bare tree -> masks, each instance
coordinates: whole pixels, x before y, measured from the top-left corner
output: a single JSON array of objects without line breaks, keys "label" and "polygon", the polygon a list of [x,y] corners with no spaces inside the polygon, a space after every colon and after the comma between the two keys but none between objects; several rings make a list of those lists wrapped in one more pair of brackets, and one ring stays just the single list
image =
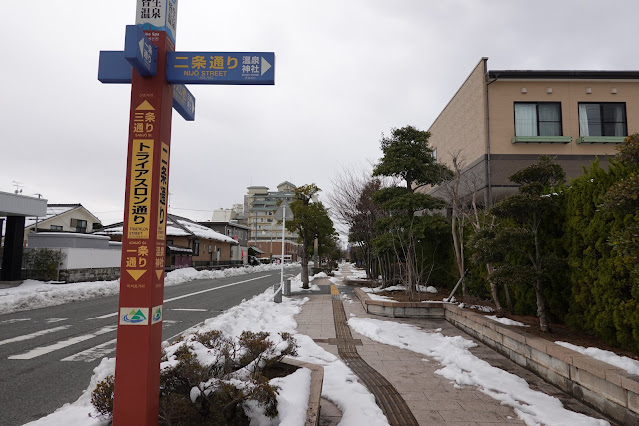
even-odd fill
[{"label": "bare tree", "polygon": [[[451,216],[451,230],[453,241],[454,254],[460,279],[462,279],[462,297],[466,297],[466,286],[464,278],[465,272],[465,249],[467,245],[465,231],[466,225],[470,224],[476,233],[484,229],[492,229],[495,224],[495,217],[477,205],[477,198],[479,191],[478,184],[483,180],[471,170],[467,170],[466,163],[461,151],[449,153],[452,160],[452,178],[442,185],[449,204]],[[487,273],[487,279],[490,285],[491,295],[498,314],[503,310],[499,299],[497,285],[491,278],[494,271],[493,263],[486,263]],[[504,291],[509,309],[512,313],[512,306],[507,285],[504,284]]]},{"label": "bare tree", "polygon": [[365,268],[368,279],[378,276],[378,258],[373,254],[371,242],[376,236],[373,224],[380,218],[385,215],[384,211],[371,200],[372,194],[384,186],[384,180],[380,178],[373,178],[370,173],[364,170],[357,171],[350,169],[343,169],[341,173],[336,175],[332,181],[332,190],[327,197],[327,203],[331,208],[330,210],[337,220],[348,228],[349,240],[360,248],[366,260]]}]

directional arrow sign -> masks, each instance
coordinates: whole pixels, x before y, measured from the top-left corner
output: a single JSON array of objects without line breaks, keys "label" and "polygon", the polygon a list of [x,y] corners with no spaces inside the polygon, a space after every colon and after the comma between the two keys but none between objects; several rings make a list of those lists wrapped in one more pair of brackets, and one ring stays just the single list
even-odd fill
[{"label": "directional arrow sign", "polygon": [[182,84],[174,84],[173,87],[173,108],[187,121],[195,121],[195,98],[189,90]]},{"label": "directional arrow sign", "polygon": [[[99,58],[98,80],[104,83],[127,84],[131,84],[131,66],[124,57],[124,52],[120,51],[100,51]],[[189,90],[183,85],[175,84],[173,87],[173,107],[186,121],[194,121],[195,111],[195,98]]]},{"label": "directional arrow sign", "polygon": [[238,85],[274,85],[274,70],[275,56],[273,52],[167,52],[167,68],[166,77],[168,82],[172,84],[215,84]]},{"label": "directional arrow sign", "polygon": [[137,70],[140,75],[148,77],[156,75],[157,61],[157,47],[152,44],[141,28],[135,25],[127,25],[126,28],[124,58]]}]

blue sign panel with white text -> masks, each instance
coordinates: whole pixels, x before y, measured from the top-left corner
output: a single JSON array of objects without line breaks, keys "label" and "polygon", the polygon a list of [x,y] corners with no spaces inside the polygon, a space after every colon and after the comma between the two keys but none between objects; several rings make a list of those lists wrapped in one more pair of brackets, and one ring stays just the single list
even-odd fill
[{"label": "blue sign panel with white text", "polygon": [[141,76],[153,76],[156,74],[157,60],[157,47],[153,45],[142,29],[135,25],[127,25],[126,28],[124,58],[136,69]]},{"label": "blue sign panel with white text", "polygon": [[209,84],[246,85],[274,85],[274,68],[275,56],[273,52],[167,52],[167,62],[166,77],[168,82],[172,84]]}]

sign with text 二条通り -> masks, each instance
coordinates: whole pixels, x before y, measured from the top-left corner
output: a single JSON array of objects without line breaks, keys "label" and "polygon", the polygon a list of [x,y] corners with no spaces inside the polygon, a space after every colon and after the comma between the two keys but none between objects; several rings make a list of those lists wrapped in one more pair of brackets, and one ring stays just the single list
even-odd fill
[{"label": "sign with text \u4e8c\u6761\u901a\u308a", "polygon": [[154,30],[165,31],[174,44],[176,39],[177,9],[178,0],[137,0],[136,17],[136,24],[145,30]]},{"label": "sign with text \u4e8c\u6761\u901a\u308a", "polygon": [[168,52],[167,57],[166,77],[168,82],[172,84],[218,84],[241,85],[274,85],[274,68],[275,56],[273,52]]}]

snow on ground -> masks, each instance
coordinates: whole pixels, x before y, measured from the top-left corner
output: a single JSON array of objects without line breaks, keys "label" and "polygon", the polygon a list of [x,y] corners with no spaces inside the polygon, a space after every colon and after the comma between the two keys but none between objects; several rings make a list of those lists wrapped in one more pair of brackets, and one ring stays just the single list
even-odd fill
[{"label": "snow on ground", "polygon": [[[20,286],[0,289],[0,314],[4,314],[64,304],[68,302],[86,300],[106,296],[111,296],[119,293],[119,280],[87,282],[64,284],[31,280],[25,280]],[[197,279],[214,279],[270,270],[280,270],[280,265],[270,264],[253,267],[231,268],[214,271],[198,271],[193,268],[178,269],[168,273],[165,278],[165,286],[177,285]],[[285,264],[285,268],[290,266]]]},{"label": "snow on ground", "polygon": [[369,293],[368,296],[373,300],[385,301],[398,303],[399,302],[390,297],[376,294],[372,293]]},{"label": "snow on ground", "polygon": [[[396,285],[383,288],[382,286],[374,287],[361,287],[362,290],[367,293],[377,293],[386,291],[390,292],[397,291],[405,291],[407,290],[406,286],[402,285]],[[428,286],[418,285],[417,287],[419,292],[437,293],[438,291],[434,286]]]},{"label": "snow on ground", "polygon": [[[348,323],[354,330],[376,341],[410,350],[431,357],[442,365],[438,373],[452,381],[458,386],[473,385],[488,395],[513,408],[520,418],[529,425],[541,424],[552,425],[608,425],[605,421],[592,418],[566,410],[558,399],[532,390],[523,379],[491,366],[468,351],[475,343],[460,336],[448,337],[441,334],[441,328],[429,333],[411,325],[381,320],[351,317]],[[337,357],[318,346],[309,336],[296,333],[297,324],[294,318],[308,298],[283,298],[283,303],[272,303],[273,289],[268,290],[208,320],[201,327],[190,329],[187,333],[217,329],[236,337],[244,330],[270,332],[273,336],[282,331],[293,333],[299,345],[298,359],[324,366],[324,380],[322,396],[336,404],[343,413],[341,426],[358,426],[364,424],[368,426],[387,425],[386,417],[375,403],[373,395],[359,382],[355,374]],[[0,314],[35,307],[29,304],[34,302],[37,307],[56,305],[76,300],[117,294],[117,281],[84,283],[61,285],[30,281],[18,287],[0,290]],[[299,419],[306,410],[304,403],[310,385],[307,370],[301,369],[296,374],[280,379],[274,379],[281,389],[278,398],[279,418],[273,421],[259,414],[259,410],[253,410],[253,425],[262,426],[300,424]],[[104,358],[100,365],[94,369],[94,374],[84,394],[74,404],[66,404],[54,413],[30,424],[40,426],[79,424],[91,426],[106,426],[109,422],[96,417],[90,402],[90,393],[98,382],[114,372],[115,358]],[[277,265],[264,265],[254,268],[220,271],[198,271],[188,268],[169,273],[166,279],[167,285],[175,285],[195,279],[212,278],[262,270],[280,269]],[[626,368],[614,362],[621,360],[624,364],[627,359],[595,348],[582,348],[557,341],[561,345],[619,366],[634,374],[639,374],[639,364],[633,360]],[[302,290],[299,275],[292,279],[292,291]]]},{"label": "snow on ground", "polygon": [[[283,331],[293,333],[299,345],[297,360],[318,364],[324,366],[324,378],[322,396],[336,404],[343,414],[341,426],[388,426],[386,418],[375,402],[374,396],[360,383],[352,370],[338,358],[317,345],[309,336],[296,333],[297,324],[294,318],[308,298],[293,298],[283,297],[282,303],[273,303],[273,289],[268,289],[264,292],[206,321],[199,327],[188,330],[185,334],[216,329],[233,336],[238,336],[245,330],[257,332],[262,331],[270,332],[274,336]],[[267,418],[257,409],[250,410],[253,426],[288,425],[292,426],[304,424],[298,420],[307,412],[306,404],[310,390],[310,376],[304,369],[283,379],[274,379],[274,383],[281,387],[278,397],[279,417],[273,420]],[[65,405],[52,414],[29,424],[33,426],[66,426],[70,424],[80,424],[90,426],[106,426],[109,421],[98,418],[90,403],[90,393],[103,378],[115,372],[115,358],[104,358],[99,366],[94,369],[94,374],[86,391],[75,403]],[[207,273],[180,270],[177,277],[171,277],[174,286],[181,280],[198,279]],[[63,297],[67,302],[73,299],[73,294],[68,294]],[[164,343],[167,353],[171,352],[171,345]],[[293,278],[292,283],[297,281],[298,277]],[[89,286],[97,283],[83,283]]]},{"label": "snow on ground", "polygon": [[502,317],[498,317],[494,315],[490,315],[492,316],[487,316],[485,317],[505,325],[518,326],[528,327],[529,326],[525,324],[508,318]]},{"label": "snow on ground", "polygon": [[587,348],[560,341],[556,341],[555,343],[562,346],[580,353],[610,364],[622,369],[633,375],[639,375],[639,361],[624,356],[620,356],[610,351],[600,349],[592,347]]},{"label": "snow on ground", "polygon": [[500,401],[504,405],[512,407],[519,417],[528,425],[542,424],[547,425],[610,425],[606,421],[592,418],[565,409],[559,399],[530,389],[526,381],[515,375],[494,367],[473,355],[468,349],[477,344],[460,336],[448,337],[438,332],[426,332],[413,325],[374,319],[350,318],[347,323],[355,331],[375,341],[414,351],[433,358],[444,366],[437,373],[454,382],[455,386],[476,386],[484,393]]}]

